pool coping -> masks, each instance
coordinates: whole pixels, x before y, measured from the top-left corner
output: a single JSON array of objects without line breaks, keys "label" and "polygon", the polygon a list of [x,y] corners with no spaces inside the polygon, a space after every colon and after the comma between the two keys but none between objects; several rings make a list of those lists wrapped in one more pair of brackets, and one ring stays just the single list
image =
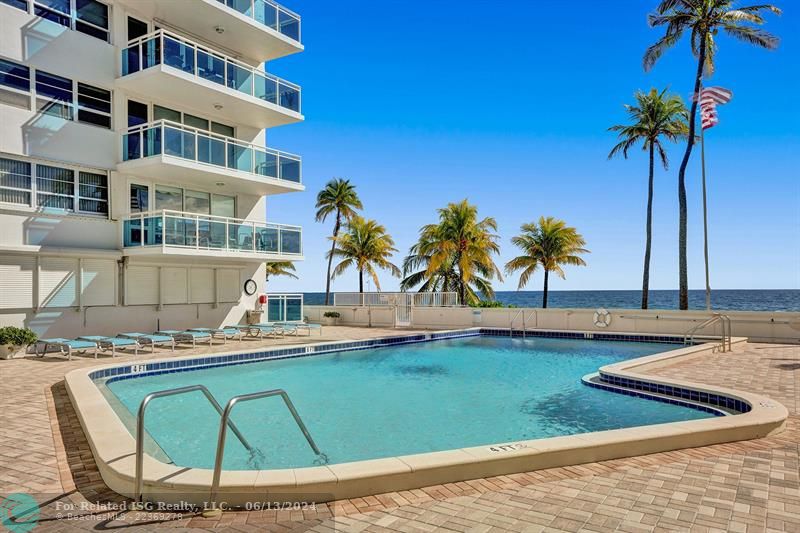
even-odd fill
[{"label": "pool coping", "polygon": [[[598,370],[598,376],[615,388],[620,380],[626,380],[634,394],[648,396],[648,390],[634,388],[636,383],[652,385],[656,394],[659,386],[696,392],[741,402],[749,407],[749,411],[733,415],[532,440],[526,440],[450,450],[303,468],[249,471],[223,470],[218,500],[229,506],[241,506],[275,497],[281,501],[316,502],[344,499],[527,471],[592,462],[764,437],[782,431],[789,413],[784,406],[761,395],[719,387],[711,387],[681,380],[656,377],[641,373],[646,368],[656,368],[680,359],[698,357],[716,350],[716,343],[705,343],[604,366]],[[135,440],[92,379],[100,371],[136,365],[135,359],[114,364],[74,370],[65,375],[66,388],[92,451],[103,481],[114,491],[127,496],[134,494]],[[206,506],[213,470],[169,465],[144,454],[144,499],[171,504]],[[436,339],[478,335],[498,328],[477,328],[375,338],[368,341],[317,342],[292,345],[291,349],[303,348],[302,353],[285,357],[298,357],[345,349],[349,345],[365,343],[363,350],[383,341],[385,346]],[[203,356],[194,355],[151,360],[141,363],[145,367],[167,362],[216,359],[240,354],[280,352],[291,348],[278,346],[268,350],[239,350]],[[624,337],[631,334],[608,332],[603,335]],[[570,331],[570,336],[597,333]],[[734,338],[734,346],[747,341],[742,338]],[[646,335],[664,339],[675,337],[667,335]],[[554,334],[565,333],[554,330],[539,330]],[[315,352],[317,346],[327,350]]]}]

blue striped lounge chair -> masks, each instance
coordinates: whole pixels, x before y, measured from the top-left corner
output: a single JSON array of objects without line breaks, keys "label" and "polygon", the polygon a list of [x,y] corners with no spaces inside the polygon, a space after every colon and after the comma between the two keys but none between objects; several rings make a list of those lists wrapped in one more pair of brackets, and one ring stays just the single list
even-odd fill
[{"label": "blue striped lounge chair", "polygon": [[116,350],[128,350],[133,349],[134,355],[138,355],[138,350],[142,347],[136,339],[120,337],[90,336],[82,336],[77,339],[92,342],[96,342],[100,350],[105,352],[110,351],[112,357],[116,357]]},{"label": "blue striped lounge chair", "polygon": [[43,357],[48,353],[52,353],[56,352],[62,355],[66,355],[67,359],[71,361],[71,356],[73,352],[85,353],[90,350],[92,350],[96,359],[98,351],[98,346],[96,342],[75,339],[75,340],[63,338],[51,338],[49,339],[41,339],[36,342],[34,346],[34,354],[38,357]]},{"label": "blue striped lounge chair", "polygon": [[166,335],[155,335],[136,332],[129,332],[127,333],[121,333],[117,335],[120,337],[134,339],[141,345],[145,346],[149,345],[153,351],[155,346],[168,345],[174,353],[175,347],[175,340],[173,337]]},{"label": "blue striped lounge chair", "polygon": [[227,341],[227,339],[231,339],[242,340],[243,333],[241,329],[237,327],[223,327],[221,328],[191,328],[187,331],[194,332],[208,333],[213,336],[218,336],[222,338],[224,345]]},{"label": "blue striped lounge chair", "polygon": [[185,330],[161,330],[154,333],[157,335],[164,335],[171,336],[176,343],[191,343],[192,348],[196,348],[197,342],[207,342],[210,346],[213,345],[213,336],[210,332],[205,332]]}]

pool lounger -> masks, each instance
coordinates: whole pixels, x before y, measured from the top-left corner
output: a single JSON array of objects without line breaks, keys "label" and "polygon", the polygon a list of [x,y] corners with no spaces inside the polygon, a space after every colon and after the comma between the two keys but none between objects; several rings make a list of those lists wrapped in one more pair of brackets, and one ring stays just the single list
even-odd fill
[{"label": "pool lounger", "polygon": [[116,358],[116,350],[121,349],[133,349],[134,355],[138,355],[138,350],[142,347],[136,339],[120,337],[90,336],[82,336],[77,339],[96,343],[101,351],[111,351],[111,356]]},{"label": "pool lounger", "polygon": [[175,345],[175,340],[172,336],[162,335],[154,335],[136,332],[132,332],[130,333],[122,333],[118,334],[118,337],[129,338],[136,340],[141,346],[150,345],[152,350],[154,351],[154,346],[159,345],[168,345],[174,353]]},{"label": "pool lounger", "polygon": [[271,328],[277,335],[285,336],[286,335],[297,334],[298,330],[297,325],[289,323],[283,323],[271,322],[269,323],[264,323],[256,324],[254,327],[269,329]]},{"label": "pool lounger", "polygon": [[[98,347],[97,343],[78,339],[73,340],[64,338],[51,338],[49,339],[41,339],[36,342],[34,348],[34,354],[38,357],[43,357],[53,348],[58,351],[61,355],[66,355],[68,360],[71,360],[72,351],[84,353],[88,350],[93,350],[96,359],[98,352]],[[42,353],[39,353],[39,346],[43,346]]]},{"label": "pool lounger", "polygon": [[213,336],[210,332],[205,332],[186,330],[161,330],[154,333],[157,335],[164,335],[172,337],[176,343],[192,343],[192,348],[196,348],[198,342],[207,342],[210,346],[213,345]]},{"label": "pool lounger", "polygon": [[311,332],[315,330],[318,331],[320,336],[322,335],[322,325],[318,324],[299,322],[295,323],[289,322],[283,323],[277,323],[279,327],[287,326],[291,327],[297,330],[306,330],[311,337]]},{"label": "pool lounger", "polygon": [[271,336],[276,337],[283,334],[283,330],[278,326],[271,324],[256,324],[252,325],[247,325],[227,326],[225,327],[236,328],[251,337],[263,338],[265,336]]},{"label": "pool lounger", "polygon": [[213,336],[221,336],[224,344],[230,339],[242,340],[243,332],[239,327],[225,327],[221,328],[191,328],[187,331],[192,332],[208,333]]}]

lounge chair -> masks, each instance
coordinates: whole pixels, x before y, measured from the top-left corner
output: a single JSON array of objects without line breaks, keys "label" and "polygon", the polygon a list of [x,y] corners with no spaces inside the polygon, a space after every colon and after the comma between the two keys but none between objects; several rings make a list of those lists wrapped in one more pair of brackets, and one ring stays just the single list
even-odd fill
[{"label": "lounge chair", "polygon": [[297,330],[307,330],[310,337],[312,330],[318,330],[320,337],[322,334],[322,325],[318,324],[299,322],[281,322],[276,324],[282,327],[285,326],[291,327]]},{"label": "lounge chair", "polygon": [[197,342],[208,342],[209,346],[213,345],[213,336],[210,332],[205,332],[186,330],[161,330],[156,332],[156,335],[166,335],[172,337],[176,343],[192,343],[192,348],[196,348]]},{"label": "lounge chair", "polygon": [[[111,351],[111,356],[116,358],[116,350],[121,349],[133,349],[134,355],[138,355],[138,350],[142,347],[136,339],[120,337],[90,336],[82,336],[77,339],[96,343],[101,351]],[[151,344],[151,350],[154,350]]]},{"label": "lounge chair", "polygon": [[[96,359],[98,352],[98,346],[96,342],[76,339],[76,340],[61,338],[51,338],[49,339],[41,339],[36,342],[34,346],[34,354],[38,357],[44,357],[48,352],[57,351],[62,355],[66,355],[69,361],[73,352],[84,353],[89,350],[93,350]],[[43,347],[41,355],[39,352],[39,347]]]},{"label": "lounge chair", "polygon": [[283,334],[283,329],[273,324],[256,324],[252,325],[247,325],[227,326],[225,327],[237,328],[246,334],[251,337],[263,338],[265,336],[271,336],[275,337]]},{"label": "lounge chair", "polygon": [[159,345],[168,345],[174,353],[175,346],[175,340],[173,337],[165,335],[154,335],[136,332],[129,333],[121,333],[117,335],[120,337],[134,339],[142,346],[149,345],[154,352],[154,346]]},{"label": "lounge chair", "polygon": [[213,336],[221,336],[223,343],[226,343],[227,339],[231,339],[242,340],[243,332],[239,327],[224,327],[222,328],[191,328],[187,331],[194,332],[208,333]]}]

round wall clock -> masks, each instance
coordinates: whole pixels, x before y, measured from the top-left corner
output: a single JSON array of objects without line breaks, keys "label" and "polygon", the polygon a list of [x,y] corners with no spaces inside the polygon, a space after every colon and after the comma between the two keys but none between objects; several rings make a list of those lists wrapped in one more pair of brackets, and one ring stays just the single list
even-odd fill
[{"label": "round wall clock", "polygon": [[257,290],[257,283],[252,279],[248,279],[244,284],[244,292],[249,296],[254,294]]}]

